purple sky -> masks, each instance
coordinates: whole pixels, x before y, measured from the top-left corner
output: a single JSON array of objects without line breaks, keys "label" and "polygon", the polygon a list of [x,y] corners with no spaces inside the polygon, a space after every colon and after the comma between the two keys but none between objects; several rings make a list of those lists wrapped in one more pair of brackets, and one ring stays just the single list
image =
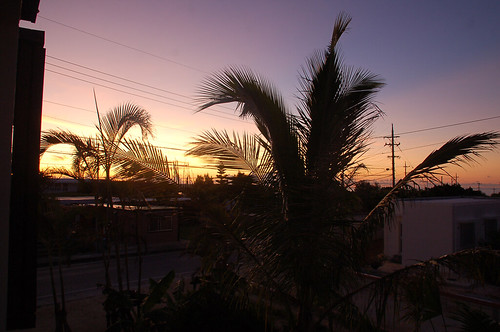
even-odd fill
[{"label": "purple sky", "polygon": [[[155,145],[184,149],[194,136],[208,128],[253,131],[253,125],[236,120],[230,109],[218,107],[208,114],[194,114],[193,98],[200,83],[208,74],[230,65],[246,66],[266,77],[278,87],[291,108],[296,102],[297,77],[307,57],[327,46],[336,16],[343,11],[353,17],[349,32],[342,39],[345,64],[367,69],[383,78],[387,85],[377,97],[377,102],[387,115],[375,125],[375,137],[389,135],[392,122],[399,133],[494,117],[493,119],[440,129],[401,135],[396,164],[399,177],[404,174],[404,164],[415,166],[440,143],[458,135],[483,131],[500,130],[500,99],[497,81],[500,76],[500,1],[238,1],[175,1],[99,1],[41,0],[39,17],[36,24],[22,23],[23,26],[46,31],[47,69],[45,78],[43,131],[50,128],[66,128],[82,134],[91,134],[95,118],[92,91],[95,87],[101,110],[105,110],[125,101],[133,101],[151,111],[156,127]],[[485,155],[479,166],[449,170],[464,186],[481,182],[482,189],[500,191],[500,154],[498,150]],[[383,169],[390,166],[389,147],[383,147],[387,140],[376,138],[365,162],[372,168],[370,177],[385,185],[391,174]],[[186,158],[178,150],[165,150],[171,158],[194,165],[196,161]],[[53,152],[42,160],[43,164],[64,162]],[[139,85],[74,65],[82,66],[151,86]],[[90,78],[81,73],[101,78]]]}]

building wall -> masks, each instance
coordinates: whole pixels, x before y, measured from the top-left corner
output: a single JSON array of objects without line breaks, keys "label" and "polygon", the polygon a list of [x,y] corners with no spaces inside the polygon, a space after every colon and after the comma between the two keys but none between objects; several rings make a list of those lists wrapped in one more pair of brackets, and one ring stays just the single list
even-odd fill
[{"label": "building wall", "polygon": [[401,255],[401,249],[400,244],[401,246],[400,237],[401,233],[402,209],[397,209],[390,223],[384,227],[384,255],[391,259],[394,257]]},{"label": "building wall", "polygon": [[433,199],[409,200],[399,203],[393,218],[393,222],[384,228],[384,254],[391,259],[396,255],[401,255],[401,261],[403,265],[410,265],[420,261],[439,257],[459,250],[481,245],[486,236],[485,231],[494,227],[498,230],[500,226],[500,200],[496,199],[476,198],[437,198]]},{"label": "building wall", "polygon": [[159,248],[163,245],[173,241],[178,241],[179,227],[177,211],[170,209],[166,209],[164,210],[148,211],[144,210],[140,211],[122,210],[118,210],[120,222],[125,223],[127,226],[129,234],[135,234],[135,229],[137,228],[140,238],[146,243],[148,250]]},{"label": "building wall", "polygon": [[[471,224],[473,234],[464,234],[466,238],[471,237],[473,241],[473,246],[481,245],[485,241],[487,236],[486,232],[490,229],[486,225],[487,222],[495,221],[495,227],[497,231],[500,226],[500,200],[495,199],[493,200],[488,200],[473,202],[466,204],[455,204],[453,208],[454,220],[454,229],[455,233],[454,240],[454,251],[465,249],[470,246],[463,242],[462,233],[463,224]],[[465,232],[470,233],[471,228],[464,228]]]},{"label": "building wall", "polygon": [[453,252],[453,213],[452,206],[444,201],[437,202],[431,201],[422,201],[420,202],[405,202],[404,208],[404,214],[402,220],[402,263],[405,265],[410,265],[420,261],[441,256],[448,253]]}]

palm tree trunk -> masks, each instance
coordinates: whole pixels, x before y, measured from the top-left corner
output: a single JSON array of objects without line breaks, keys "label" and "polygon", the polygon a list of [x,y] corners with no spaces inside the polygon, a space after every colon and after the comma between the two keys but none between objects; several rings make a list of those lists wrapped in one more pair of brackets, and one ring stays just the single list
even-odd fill
[{"label": "palm tree trunk", "polygon": [[128,238],[129,237],[125,236],[124,248],[124,252],[125,258],[124,256],[125,264],[125,269],[126,281],[127,291],[130,291],[130,285],[129,274],[128,255]]},{"label": "palm tree trunk", "polygon": [[59,272],[60,289],[61,295],[61,307],[60,311],[55,315],[60,317],[56,318],[57,322],[58,320],[58,326],[56,327],[56,331],[58,328],[63,332],[71,332],[71,329],[67,321],[67,314],[65,304],[65,294],[63,277],[62,270],[62,266],[61,259],[62,253],[60,249],[59,250],[58,268]]},{"label": "palm tree trunk", "polygon": [[299,298],[300,303],[299,305],[299,309],[297,325],[297,331],[304,332],[314,331],[314,326],[312,316],[312,306],[310,293],[307,289],[302,292]]},{"label": "palm tree trunk", "polygon": [[116,263],[117,275],[118,287],[120,292],[123,291],[123,284],[121,272],[121,265],[120,246],[120,240],[117,235],[117,237],[115,240],[115,247]]},{"label": "palm tree trunk", "polygon": [[109,271],[110,261],[110,254],[109,243],[110,245],[109,237],[109,233],[106,229],[107,225],[104,225],[102,229],[102,235],[101,237],[103,242],[102,255],[103,262],[104,266],[105,278],[105,288],[110,288],[111,286],[111,280]]},{"label": "palm tree trunk", "polygon": [[139,220],[139,215],[137,211],[135,211],[135,219],[136,217],[135,226],[135,234],[136,238],[137,252],[139,262],[138,281],[138,285],[137,287],[139,295],[141,293],[141,289],[142,269],[142,257],[141,244],[139,234],[139,224],[138,226]]}]

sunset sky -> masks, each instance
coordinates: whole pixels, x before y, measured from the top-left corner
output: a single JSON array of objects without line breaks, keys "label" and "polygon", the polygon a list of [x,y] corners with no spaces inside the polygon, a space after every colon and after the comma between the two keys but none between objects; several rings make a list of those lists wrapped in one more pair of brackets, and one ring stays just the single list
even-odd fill
[{"label": "sunset sky", "polygon": [[[202,162],[184,156],[183,152],[196,135],[212,128],[242,131],[254,131],[253,123],[237,118],[229,105],[196,114],[195,98],[201,82],[210,74],[231,65],[248,67],[270,80],[282,93],[292,111],[297,103],[297,78],[308,57],[328,46],[335,18],[341,12],[349,13],[353,20],[341,43],[345,64],[366,69],[382,77],[386,85],[375,100],[386,115],[374,127],[374,140],[364,162],[371,168],[367,178],[383,185],[390,183],[390,147],[385,145],[393,123],[400,144],[396,149],[397,179],[404,175],[406,162],[409,170],[445,141],[458,135],[500,130],[500,90],[497,83],[500,72],[500,1],[495,1],[339,1],[265,1],[147,0],[143,1],[111,0],[41,0],[36,24],[23,22],[21,26],[45,31],[47,49],[42,130],[61,128],[83,135],[95,133],[96,116],[92,89],[95,89],[101,112],[128,101],[141,105],[151,113],[156,132],[153,143],[164,148],[169,159],[202,167]],[[448,170],[465,187],[479,188],[489,194],[500,191],[500,153],[498,149],[484,155],[476,166]],[[56,147],[41,160],[42,167],[63,164],[68,155],[59,153],[64,148]],[[205,173],[205,169],[193,168],[183,175]],[[451,177],[445,176],[442,181],[449,183]]]}]

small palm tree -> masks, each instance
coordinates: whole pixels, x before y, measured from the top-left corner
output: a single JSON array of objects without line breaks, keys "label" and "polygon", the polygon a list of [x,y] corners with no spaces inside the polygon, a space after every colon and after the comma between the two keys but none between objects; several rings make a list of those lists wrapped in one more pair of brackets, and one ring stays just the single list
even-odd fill
[{"label": "small palm tree", "polygon": [[481,152],[492,148],[500,134],[489,133],[459,137],[447,143],[401,180],[360,225],[350,218],[350,193],[347,189],[354,174],[363,167],[362,158],[368,147],[372,124],[382,114],[372,100],[383,85],[382,81],[370,72],[345,66],[339,53],[338,42],[352,20],[346,15],[340,15],[336,21],[329,46],[325,51],[316,53],[307,63],[300,81],[301,98],[295,114],[288,110],[276,89],[266,80],[247,69],[232,67],[213,75],[204,82],[200,91],[200,111],[214,105],[235,102],[240,116],[253,119],[259,133],[254,135],[212,130],[198,137],[188,155],[210,157],[214,166],[222,162],[227,169],[244,169],[249,171],[261,185],[269,189],[274,204],[265,203],[266,209],[256,209],[250,214],[234,213],[231,220],[217,216],[213,223],[219,226],[215,232],[221,243],[221,254],[231,248],[239,257],[246,277],[264,294],[269,305],[278,298],[289,314],[289,323],[296,331],[311,331],[327,317],[340,313],[343,318],[352,317],[350,322],[343,321],[350,328],[366,326],[368,321],[352,300],[352,293],[360,289],[359,272],[363,264],[363,250],[374,231],[384,220],[392,199],[400,188],[417,177],[430,176],[445,165],[470,161]]},{"label": "small palm tree", "polygon": [[72,167],[72,170],[56,170],[65,175],[71,175],[78,178],[83,178],[98,179],[101,170],[104,172],[106,180],[112,179],[112,172],[114,168],[119,162],[122,150],[127,141],[126,136],[130,129],[138,126],[141,130],[143,139],[152,134],[152,124],[149,113],[145,109],[131,103],[124,103],[112,109],[101,118],[98,108],[96,108],[98,117],[97,136],[81,137],[66,130],[50,130],[42,136],[40,152],[42,156],[51,146],[59,144],[67,144],[73,146],[75,150]]},{"label": "small palm tree", "polygon": [[[112,212],[113,204],[111,186],[112,181],[116,176],[122,179],[131,177],[131,172],[136,177],[147,174],[147,169],[142,164],[152,165],[172,182],[167,160],[160,151],[143,140],[152,134],[152,125],[150,114],[144,109],[132,103],[124,103],[114,108],[101,117],[96,100],[96,107],[98,122],[96,126],[97,132],[96,136],[82,137],[68,131],[60,130],[51,130],[42,136],[40,154],[44,153],[52,146],[59,144],[68,144],[74,147],[73,163],[71,169],[60,168],[51,170],[51,172],[69,176],[81,180],[90,179],[99,181],[101,174],[104,174],[104,192],[97,191],[96,198],[100,195],[107,207],[102,229],[103,237],[107,240],[117,237],[120,232],[115,228],[120,226],[112,223]],[[142,139],[127,139],[127,135],[134,126],[140,128],[142,135]],[[103,253],[105,268],[106,285],[111,286],[109,272],[109,254]],[[117,268],[120,272],[119,239],[115,239],[115,244],[117,264]],[[147,161],[143,157],[143,151],[150,151]],[[121,273],[118,272],[118,283],[121,291]]]}]

